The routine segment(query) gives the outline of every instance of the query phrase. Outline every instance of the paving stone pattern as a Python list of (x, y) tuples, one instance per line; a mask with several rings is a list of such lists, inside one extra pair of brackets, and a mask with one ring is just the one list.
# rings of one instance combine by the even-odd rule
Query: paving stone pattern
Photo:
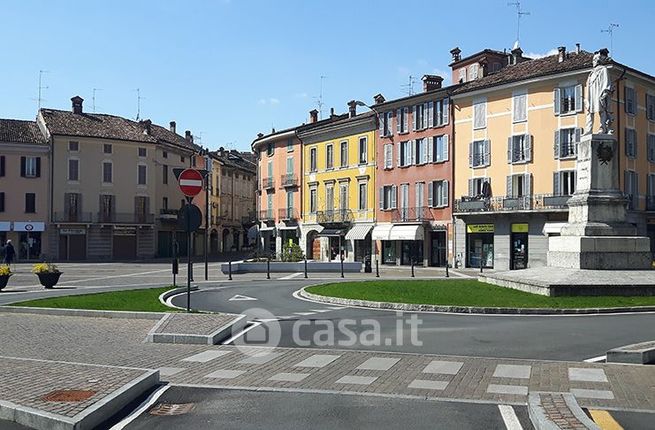
[(196, 314), (174, 313), (169, 315), (161, 325), (157, 328), (156, 333), (194, 334), (199, 335), (208, 335), (225, 326), (231, 323), (236, 317), (235, 315), (219, 314)]
[(580, 421), (571, 411), (564, 398), (560, 393), (543, 393), (540, 395), (541, 405), (547, 418), (558, 426), (562, 430), (587, 430), (587, 426)]

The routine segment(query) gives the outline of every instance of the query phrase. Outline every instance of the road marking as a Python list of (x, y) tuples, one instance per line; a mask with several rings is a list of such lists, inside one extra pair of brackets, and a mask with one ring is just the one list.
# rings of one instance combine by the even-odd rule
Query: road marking
[(295, 315), (306, 316), (314, 315), (316, 313), (314, 312), (294, 312)]
[(227, 300), (230, 301), (255, 301), (259, 299), (253, 297), (237, 294)]
[(180, 361), (191, 362), (196, 362), (205, 363), (217, 358), (225, 355), (230, 353), (230, 351), (214, 350), (208, 350), (191, 356), (183, 359)]
[(524, 430), (512, 406), (506, 405), (500, 405), (499, 403), (498, 407), (502, 418), (506, 426), (507, 430)]
[(109, 429), (112, 430), (121, 430), (131, 423), (143, 413), (147, 410), (163, 395), (165, 391), (172, 387), (169, 385), (165, 385), (158, 389), (153, 392), (138, 408), (129, 415)]
[(584, 360), (584, 362), (592, 363), (605, 362), (606, 360), (606, 355), (602, 355), (602, 356), (595, 357), (587, 359)]
[(232, 343), (233, 341), (247, 333), (249, 331), (263, 324), (262, 322), (253, 322), (253, 323), (234, 335), (227, 340), (221, 343), (225, 345)]
[(319, 313), (329, 312), (332, 310), (330, 309), (311, 309), (312, 312)]
[(298, 272), (279, 278), (277, 279), (280, 280), (287, 280), (295, 278), (303, 274), (303, 272)]
[(608, 411), (600, 410), (596, 410), (588, 409), (592, 419), (601, 429), (606, 430), (623, 430), (623, 428), (611, 415)]

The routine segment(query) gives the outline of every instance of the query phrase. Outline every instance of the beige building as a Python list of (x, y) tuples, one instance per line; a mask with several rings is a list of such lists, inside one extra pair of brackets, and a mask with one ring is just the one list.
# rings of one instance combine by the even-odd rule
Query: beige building
[(47, 254), (48, 193), (48, 178), (50, 174), (49, 161), (49, 148), (35, 121), (27, 121), (7, 119), (0, 119), (0, 245), (4, 245), (7, 240), (11, 240), (16, 250), (18, 261), (45, 258)]

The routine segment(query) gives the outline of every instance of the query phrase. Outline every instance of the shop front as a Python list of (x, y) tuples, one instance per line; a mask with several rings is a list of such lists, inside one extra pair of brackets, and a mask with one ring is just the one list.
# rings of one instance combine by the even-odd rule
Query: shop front
[(529, 227), (528, 223), (511, 223), (510, 250), (510, 269), (513, 270), (526, 269), (528, 266), (528, 249)]
[(495, 229), (493, 223), (487, 223), (483, 224), (466, 224), (466, 263), (467, 267), (478, 267), (493, 268), (494, 264), (494, 233)]
[(9, 222), (0, 222), (0, 246), (4, 246), (8, 237), (7, 235), (11, 228), (11, 223)]
[(351, 241), (351, 248), (354, 249), (354, 261), (364, 262), (365, 258), (371, 255), (372, 251), (372, 246), (371, 231), (373, 227), (373, 224), (367, 223), (363, 223), (359, 224), (355, 224), (348, 232), (345, 237), (346, 240)]
[(78, 261), (86, 259), (86, 252), (87, 232), (86, 228), (80, 227), (71, 228), (63, 227), (59, 229), (59, 259), (69, 261)]
[(430, 254), (429, 265), (435, 267), (445, 267), (447, 263), (447, 233), (446, 229), (441, 231), (431, 231), (429, 236), (430, 244), (429, 252)]
[(137, 228), (134, 226), (117, 226), (119, 225), (113, 227), (112, 252), (113, 259), (118, 260), (132, 260), (137, 258)]
[(399, 224), (383, 224), (375, 226), (372, 233), (372, 240), (377, 240), (381, 241), (380, 249), (382, 254), (380, 260), (382, 264), (399, 265), (410, 265), (413, 263), (417, 265), (422, 265), (426, 264), (424, 259), (425, 253), (424, 244), (425, 230), (423, 225)]

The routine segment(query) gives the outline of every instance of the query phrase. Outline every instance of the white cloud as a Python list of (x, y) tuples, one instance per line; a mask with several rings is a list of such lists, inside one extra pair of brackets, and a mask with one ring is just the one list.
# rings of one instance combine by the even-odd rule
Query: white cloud
[(306, 98), (308, 97), (308, 93), (304, 92), (301, 92), (294, 94), (294, 97), (299, 98)]
[(280, 103), (279, 99), (275, 98), (269, 98), (269, 104), (276, 105)]
[(270, 97), (272, 98), (262, 98), (257, 101), (258, 104), (261, 105), (278, 105), (280, 102), (280, 100), (276, 98)]
[(525, 57), (536, 59), (545, 57), (557, 54), (558, 50), (555, 48), (549, 50), (545, 53), (532, 53), (532, 52), (524, 54)]

